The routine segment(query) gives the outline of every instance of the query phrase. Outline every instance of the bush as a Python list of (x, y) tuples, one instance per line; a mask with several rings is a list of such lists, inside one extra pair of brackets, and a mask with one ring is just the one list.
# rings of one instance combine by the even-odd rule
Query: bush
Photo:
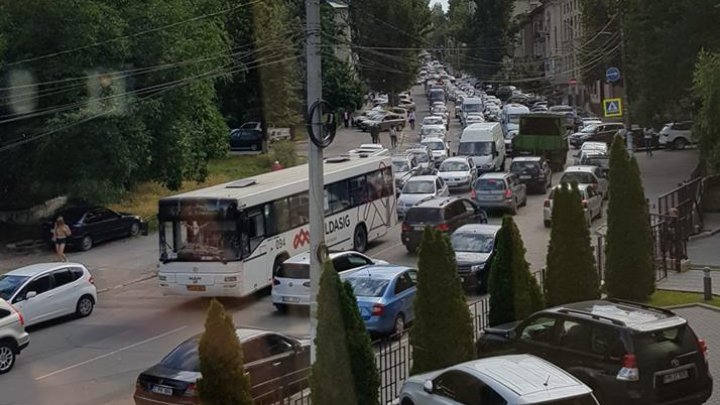
[(411, 374), (417, 374), (446, 367), (473, 359), (475, 355), (472, 319), (457, 270), (454, 253), (448, 238), (438, 231), (426, 226), (419, 253), (417, 294), (414, 301), (415, 319), (414, 324), (410, 331), (410, 342), (413, 347), (413, 363)]
[(525, 248), (517, 226), (511, 216), (504, 216), (502, 226), (497, 235), (496, 254), (490, 269), (489, 282), (490, 305), (489, 318), (489, 325), (494, 326), (522, 319), (543, 308), (543, 297), (536, 279), (530, 272), (528, 263), (525, 259)]
[(279, 141), (273, 144), (271, 148), (272, 150), (272, 161), (278, 160), (283, 167), (290, 167), (294, 166), (298, 164), (298, 156), (297, 156), (295, 143), (291, 141), (283, 140), (284, 141)]
[(253, 403), (250, 393), (250, 380), (244, 369), (242, 348), (236, 334), (236, 329), (230, 316), (226, 314), (222, 305), (217, 300), (213, 299), (210, 304), (205, 324), (205, 331), (200, 340), (198, 350), (202, 377), (198, 382), (198, 386), (200, 402), (204, 405), (249, 405)]
[(595, 261), (584, 211), (581, 202), (581, 196), (576, 183), (570, 185), (564, 183), (555, 191), (553, 200), (551, 233), (546, 262), (547, 267), (545, 283), (547, 306), (556, 306), (571, 302), (595, 299), (600, 297), (598, 276), (595, 266)]
[(640, 301), (646, 301), (654, 291), (654, 270), (652, 246), (653, 242), (650, 226), (648, 205), (644, 195), (639, 168), (634, 157), (630, 157), (624, 148), (624, 142), (620, 137), (616, 137), (611, 148), (610, 161), (610, 181), (609, 190), (608, 223), (605, 252), (606, 256), (606, 270), (605, 277), (608, 296), (616, 298)]

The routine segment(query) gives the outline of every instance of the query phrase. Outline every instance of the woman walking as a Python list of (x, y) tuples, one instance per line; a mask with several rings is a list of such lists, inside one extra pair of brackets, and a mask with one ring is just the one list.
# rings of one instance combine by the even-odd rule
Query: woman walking
[(397, 144), (397, 134), (395, 126), (391, 126), (389, 131), (391, 142), (391, 146), (392, 148), (396, 148)]
[(67, 239), (72, 233), (68, 225), (66, 225), (62, 216), (59, 216), (56, 220), (55, 225), (51, 232), (52, 232), (52, 239), (54, 243), (56, 253), (62, 261), (66, 262), (67, 259), (64, 253), (65, 247), (67, 243)]
[(414, 130), (415, 128), (415, 121), (416, 119), (415, 112), (414, 110), (410, 110), (410, 111), (408, 114), (408, 120), (410, 124), (411, 130)]

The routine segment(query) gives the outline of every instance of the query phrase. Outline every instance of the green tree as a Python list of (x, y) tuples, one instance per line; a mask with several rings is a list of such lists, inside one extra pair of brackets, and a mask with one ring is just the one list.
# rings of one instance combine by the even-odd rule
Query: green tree
[(716, 113), (720, 110), (720, 53), (714, 53), (702, 52), (699, 57), (696, 66), (694, 81), (694, 91), (698, 99), (700, 107), (698, 113), (695, 118), (694, 135), (698, 141), (701, 153), (701, 159), (708, 162), (715, 170), (720, 172), (720, 115)]
[(343, 315), (342, 302), (348, 298), (343, 298), (344, 289), (340, 284), (339, 278), (330, 261), (326, 261), (320, 280), (320, 288), (317, 299), (317, 328), (315, 340), (316, 350), (316, 360), (311, 369), (310, 382), (312, 403), (317, 405), (358, 404), (355, 388), (352, 364), (348, 348), (348, 338)]
[(465, 298), (464, 292), (457, 271), (454, 252), (446, 236), (430, 227), (426, 227), (419, 252), (417, 293), (414, 301), (415, 319), (413, 327), (410, 331), (410, 343), (413, 347), (412, 355), (413, 359), (411, 374), (416, 374), (438, 369), (473, 359), (475, 354), (472, 319)]
[(243, 352), (231, 316), (226, 313), (221, 303), (214, 298), (210, 303), (205, 323), (205, 331), (200, 339), (198, 350), (202, 378), (198, 382), (199, 399), (203, 405), (250, 405), (254, 403), (250, 393), (250, 382), (243, 365)]
[(625, 141), (620, 137), (616, 137), (612, 145), (610, 156), (610, 176), (608, 215), (605, 253), (606, 258), (605, 283), (609, 297), (639, 301), (645, 301), (654, 291), (654, 267), (649, 212), (641, 181), (639, 168), (634, 157), (630, 157), (625, 148)]
[(472, 19), (472, 43), (468, 44), (470, 49), (469, 70), (477, 77), (482, 80), (492, 79), (501, 68), (503, 59), (507, 54), (507, 50), (512, 36), (511, 29), (511, 17), (514, 6), (512, 1), (498, 0), (474, 0), (470, 3), (475, 10)]
[(554, 306), (572, 302), (596, 299), (600, 298), (599, 280), (595, 265), (595, 261), (584, 209), (581, 202), (582, 198), (576, 182), (571, 184), (563, 183), (560, 188), (554, 190), (552, 213), (552, 224), (546, 262), (547, 266), (545, 280), (546, 299), (548, 306)]
[(528, 263), (525, 259), (526, 250), (519, 231), (512, 217), (507, 215), (503, 217), (502, 225), (496, 237), (496, 253), (490, 270), (489, 281), (490, 309), (488, 317), (490, 327), (522, 319), (543, 308), (543, 299), (541, 291), (536, 279), (530, 272)]

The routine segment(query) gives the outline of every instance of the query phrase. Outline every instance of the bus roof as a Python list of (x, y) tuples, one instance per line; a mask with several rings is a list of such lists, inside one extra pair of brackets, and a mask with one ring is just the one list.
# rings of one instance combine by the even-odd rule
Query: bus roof
[[(161, 201), (169, 201), (183, 199), (226, 199), (237, 200), (240, 206), (250, 207), (269, 201), (303, 192), (308, 190), (308, 164), (300, 165), (280, 170), (261, 174), (238, 180), (163, 198)], [(330, 184), (337, 181), (361, 175), (385, 167), (391, 167), (391, 161), (390, 156), (372, 156), (368, 157), (352, 156), (342, 156), (325, 159), (324, 166), (325, 184)]]

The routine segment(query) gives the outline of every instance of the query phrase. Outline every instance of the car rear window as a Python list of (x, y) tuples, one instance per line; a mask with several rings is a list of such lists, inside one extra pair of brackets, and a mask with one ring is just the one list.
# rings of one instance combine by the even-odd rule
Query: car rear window
[(570, 183), (575, 182), (579, 184), (591, 184), (597, 181), (591, 173), (583, 172), (566, 172), (562, 177), (560, 181), (561, 183), (563, 182)]
[(505, 189), (505, 183), (503, 179), (479, 179), (476, 184), (475, 189), (479, 191), (501, 191)]
[(182, 343), (160, 361), (160, 365), (164, 366), (171, 369), (178, 370), (195, 372), (199, 372), (198, 342), (200, 338), (192, 338)]
[(442, 222), (443, 220), (441, 210), (436, 208), (430, 208), (414, 207), (407, 212), (405, 222), (412, 223), (429, 223), (429, 224)]
[(664, 357), (670, 357), (674, 358), (678, 355), (698, 350), (696, 337), (688, 325), (684, 324), (679, 326), (635, 335), (633, 341), (633, 345), (636, 353), (640, 360), (644, 358), (657, 362)]
[(309, 273), (310, 271), (309, 265), (305, 264), (295, 263), (283, 263), (278, 269), (276, 273), (276, 277), (299, 279), (309, 279), (310, 277)]
[(513, 162), (511, 166), (510, 171), (514, 173), (525, 173), (529, 172), (531, 173), (535, 173), (539, 172), (539, 167), (537, 162), (533, 162), (527, 161), (529, 162)]

